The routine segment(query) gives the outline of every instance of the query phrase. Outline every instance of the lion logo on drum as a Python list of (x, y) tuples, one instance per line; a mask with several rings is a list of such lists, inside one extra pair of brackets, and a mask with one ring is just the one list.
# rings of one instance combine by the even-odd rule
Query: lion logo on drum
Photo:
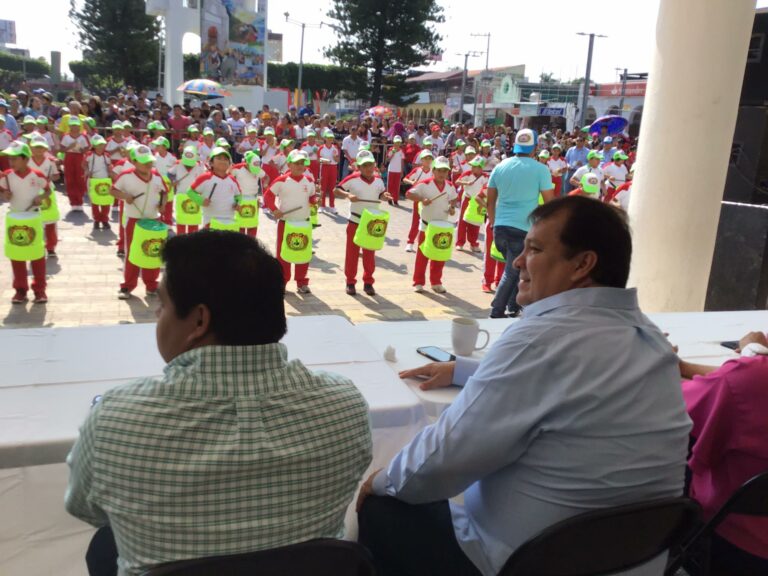
[(451, 247), (453, 242), (453, 234), (450, 232), (442, 232), (434, 235), (432, 241), (434, 246), (438, 249), (443, 250), (447, 249)]
[(45, 211), (51, 208), (52, 202), (50, 196), (43, 196), (41, 202), (40, 206), (41, 210)]
[(367, 230), (369, 235), (375, 238), (380, 238), (385, 236), (388, 224), (386, 220), (380, 219), (375, 219), (368, 222), (367, 226)]
[(98, 184), (95, 187), (95, 192), (97, 195), (104, 196), (109, 195), (111, 187), (108, 183), (103, 182)]
[(200, 214), (200, 206), (194, 201), (190, 199), (187, 199), (182, 202), (181, 207), (183, 212), (187, 214)]
[(152, 238), (144, 241), (141, 248), (145, 256), (152, 257), (160, 257), (163, 247), (165, 243), (165, 240), (156, 238)]
[(288, 247), (292, 250), (296, 251), (300, 251), (306, 249), (309, 243), (309, 239), (306, 234), (298, 233), (289, 233), (286, 242)]
[(242, 205), (237, 208), (238, 212), (243, 219), (249, 219), (253, 218), (256, 214), (256, 206), (252, 204), (245, 204), (247, 205)]
[(36, 235), (36, 231), (33, 227), (22, 225), (9, 226), (8, 236), (11, 243), (16, 246), (29, 246), (35, 241)]

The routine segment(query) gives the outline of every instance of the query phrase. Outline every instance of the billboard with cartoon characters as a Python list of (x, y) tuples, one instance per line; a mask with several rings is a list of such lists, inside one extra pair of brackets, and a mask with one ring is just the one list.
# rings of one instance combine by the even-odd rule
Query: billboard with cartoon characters
[(260, 0), (257, 8), (256, 0), (203, 0), (201, 7), (201, 77), (229, 85), (245, 85), (264, 86), (266, 60), (265, 49), (267, 37), (266, 28), (266, 0)]

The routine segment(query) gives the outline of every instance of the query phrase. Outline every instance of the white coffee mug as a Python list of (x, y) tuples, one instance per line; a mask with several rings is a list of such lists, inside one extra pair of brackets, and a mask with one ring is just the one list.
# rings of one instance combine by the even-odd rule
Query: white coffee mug
[[(454, 318), (452, 322), (452, 340), (453, 350), (456, 355), (463, 356), (470, 356), (474, 351), (483, 349), (488, 345), (490, 338), (489, 332), (480, 328), (477, 320), (470, 318), (463, 318)], [(482, 346), (476, 347), (478, 336), (481, 332), (485, 334), (486, 340)]]

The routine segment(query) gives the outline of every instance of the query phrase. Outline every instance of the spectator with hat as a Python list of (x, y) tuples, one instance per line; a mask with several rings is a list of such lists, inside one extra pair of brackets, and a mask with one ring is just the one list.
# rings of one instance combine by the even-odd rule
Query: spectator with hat
[(615, 154), (619, 149), (613, 146), (613, 138), (610, 136), (605, 136), (602, 141), (602, 149), (600, 152), (602, 157), (601, 166), (602, 167), (611, 162)]
[(605, 176), (603, 170), (600, 165), (602, 160), (601, 153), (595, 150), (592, 150), (587, 153), (587, 163), (576, 170), (570, 180), (570, 184), (575, 187), (577, 187), (581, 184), (581, 180), (584, 175), (588, 173), (596, 174), (602, 186)]

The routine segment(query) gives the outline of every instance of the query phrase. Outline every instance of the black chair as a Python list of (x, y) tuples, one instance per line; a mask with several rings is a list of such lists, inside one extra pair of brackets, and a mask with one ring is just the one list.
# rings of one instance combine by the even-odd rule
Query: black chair
[(700, 507), (693, 500), (681, 497), (658, 500), (588, 512), (562, 521), (546, 529), (516, 550), (510, 557), (498, 576), (597, 576), (618, 573), (646, 563), (673, 547), (678, 546), (693, 529), (699, 517)]
[(683, 543), (682, 548), (675, 558), (671, 560), (665, 572), (665, 576), (673, 576), (686, 560), (691, 559), (695, 562), (700, 574), (709, 574), (709, 551), (708, 540), (721, 522), (730, 514), (738, 514), (752, 516), (768, 517), (768, 470), (747, 481), (738, 489), (733, 494), (711, 519), (697, 530)]
[(160, 565), (144, 573), (143, 576), (376, 576), (372, 558), (365, 548), (354, 542), (331, 539), (318, 539), (274, 549), (224, 556), (210, 557), (176, 562)]

